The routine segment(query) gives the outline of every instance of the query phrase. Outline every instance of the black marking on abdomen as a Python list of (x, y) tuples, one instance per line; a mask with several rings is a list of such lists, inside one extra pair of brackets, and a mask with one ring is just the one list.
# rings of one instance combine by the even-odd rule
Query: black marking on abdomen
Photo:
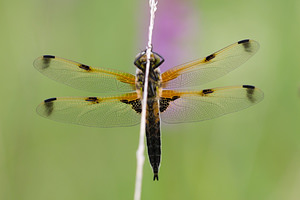
[(153, 180), (158, 180), (158, 173), (160, 164), (161, 154), (161, 149), (160, 128), (160, 121), (158, 104), (157, 100), (153, 99), (148, 99), (147, 106), (146, 128), (146, 134), (147, 144), (148, 154), (149, 160), (153, 170), (154, 175)]
[(246, 40), (242, 40), (238, 42), (238, 44), (242, 44), (246, 52), (252, 52), (251, 49), (250, 40), (248, 39), (244, 39)]
[(243, 85), (243, 88), (246, 88), (247, 97), (249, 101), (252, 101), (250, 102), (255, 103), (256, 100), (253, 96), (255, 90), (255, 86), (249, 85)]
[(78, 66), (80, 67), (79, 68), (83, 69), (87, 71), (91, 71), (91, 70), (90, 66), (82, 64)]
[(44, 103), (46, 112), (46, 116), (50, 116), (52, 114), (54, 106), (53, 103), (54, 105), (53, 101), (57, 100), (57, 98), (50, 98), (45, 100), (44, 99)]
[(141, 113), (142, 111), (142, 107), (140, 99), (138, 99), (130, 101), (126, 100), (122, 99), (124, 100), (120, 100), (120, 102), (127, 104), (129, 104), (133, 107), (131, 108), (134, 109), (137, 113)]
[(205, 62), (207, 62), (213, 59), (214, 57), (215, 59), (215, 54), (212, 54), (210, 55), (205, 58)]
[(51, 59), (55, 59), (55, 56), (49, 55), (44, 55), (43, 58), (43, 67), (42, 65), (43, 69), (44, 69), (48, 68), (50, 64)]
[(161, 97), (159, 101), (159, 106), (160, 112), (164, 112), (169, 106), (169, 104), (171, 101), (175, 101), (177, 99), (181, 97), (179, 96), (174, 96), (171, 98), (167, 98)]

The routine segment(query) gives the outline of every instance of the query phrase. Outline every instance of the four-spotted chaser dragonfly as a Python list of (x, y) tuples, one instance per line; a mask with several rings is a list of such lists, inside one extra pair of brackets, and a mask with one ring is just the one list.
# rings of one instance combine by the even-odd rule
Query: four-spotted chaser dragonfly
[[(195, 122), (214, 118), (246, 108), (260, 102), (263, 98), (263, 91), (251, 85), (246, 85), (196, 90), (185, 90), (181, 89), (200, 85), (216, 79), (235, 69), (256, 53), (260, 45), (255, 41), (246, 39), (228, 46), (206, 57), (189, 62), (172, 68), (161, 74), (159, 67), (165, 60), (158, 54), (152, 51), (150, 62), (149, 81), (146, 116), (146, 135), (148, 154), (154, 175), (154, 180), (158, 180), (158, 173), (160, 165), (161, 155), (160, 124), (160, 120), (166, 123)], [(37, 108), (37, 113), (42, 116), (57, 121), (97, 127), (109, 127), (132, 126), (139, 123), (142, 109), (141, 100), (142, 99), (147, 58), (145, 50), (136, 56), (134, 63), (136, 70), (136, 76), (125, 72), (102, 68), (97, 68), (51, 55), (45, 55), (38, 58), (34, 61), (35, 68), (42, 73), (50, 78), (73, 87), (93, 92), (128, 92), (118, 96), (106, 97), (62, 97), (45, 99)]]

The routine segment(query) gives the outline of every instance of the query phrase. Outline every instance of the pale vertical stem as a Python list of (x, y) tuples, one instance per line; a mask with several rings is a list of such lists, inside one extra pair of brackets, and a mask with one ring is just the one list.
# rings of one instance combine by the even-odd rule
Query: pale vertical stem
[(136, 153), (137, 161), (136, 178), (135, 187), (134, 200), (140, 200), (141, 198), (142, 183), (143, 167), (145, 158), (144, 153), (145, 146), (144, 143), (145, 134), (146, 114), (147, 97), (148, 89), (148, 80), (150, 64), (150, 59), (152, 48), (152, 33), (154, 24), (155, 12), (157, 9), (157, 2), (154, 0), (149, 0), (150, 12), (150, 20), (148, 38), (148, 43), (146, 53), (147, 57), (147, 61), (145, 75), (142, 104), (142, 110), (141, 123), (140, 130), (139, 145), (138, 149)]

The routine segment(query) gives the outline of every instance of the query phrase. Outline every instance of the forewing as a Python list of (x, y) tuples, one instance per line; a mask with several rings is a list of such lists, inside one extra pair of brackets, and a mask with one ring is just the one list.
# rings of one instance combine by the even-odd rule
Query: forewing
[(225, 75), (226, 74), (231, 71), (243, 64), (245, 62), (258, 51), (259, 45), (256, 41), (252, 40), (243, 40), (226, 47), (204, 58), (180, 65), (169, 70), (168, 70), (162, 74), (162, 87), (165, 89), (172, 89), (192, 87), (201, 85)]
[(49, 55), (45, 55), (37, 58), (34, 62), (34, 67), (43, 74), (47, 76), (52, 79), (70, 86), (75, 88), (84, 90), (92, 92), (107, 92), (126, 91), (130, 91), (135, 90), (135, 76), (131, 74), (124, 72), (115, 70), (100, 68), (96, 68), (76, 62), (58, 57)]
[(253, 105), (259, 102), (263, 99), (263, 92), (259, 89), (249, 85), (244, 85), (242, 86), (238, 86), (208, 89), (200, 91), (187, 92), (183, 92), (171, 90), (164, 90), (162, 96), (162, 100), (165, 100), (165, 103), (160, 103), (160, 107), (162, 120), (167, 123), (172, 123), (195, 122), (215, 118), (223, 115), (241, 110)]
[(132, 126), (138, 124), (140, 121), (140, 117), (141, 105), (140, 101), (137, 97), (137, 93), (129, 93), (124, 95), (116, 97), (67, 97), (51, 98), (46, 100), (40, 104), (37, 108), (37, 113), (42, 116), (49, 119), (61, 122), (70, 123), (88, 126), (101, 127), (111, 127)]

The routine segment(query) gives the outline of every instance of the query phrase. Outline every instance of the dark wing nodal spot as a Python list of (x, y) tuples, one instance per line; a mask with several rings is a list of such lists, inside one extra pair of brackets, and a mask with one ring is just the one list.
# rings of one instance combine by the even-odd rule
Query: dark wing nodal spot
[(53, 101), (57, 100), (55, 99), (57, 98), (50, 98), (48, 99), (47, 99), (43, 102), (45, 103), (44, 106), (45, 104), (46, 115), (49, 116), (51, 115), (53, 111), (54, 105)]
[(238, 44), (242, 44), (246, 52), (252, 52), (250, 42), (250, 40), (248, 39), (244, 40), (242, 40), (238, 42)]
[(211, 89), (204, 89), (206, 90), (202, 90), (202, 94), (209, 94), (215, 92)]
[(85, 100), (88, 101), (97, 101), (99, 99), (96, 97), (89, 97)]
[(163, 112), (168, 108), (171, 101), (175, 101), (177, 99), (181, 97), (179, 96), (174, 96), (171, 98), (160, 98), (159, 105), (160, 112)]
[(142, 107), (140, 99), (136, 99), (136, 100), (129, 101), (125, 99), (121, 99), (123, 100), (120, 100), (120, 102), (131, 105), (133, 110), (134, 110), (138, 113), (141, 113), (142, 111)]
[(214, 57), (215, 59), (215, 54), (212, 54), (210, 55), (205, 58), (205, 62), (207, 62), (213, 59)]
[(78, 66), (80, 67), (79, 68), (83, 69), (87, 71), (90, 71), (92, 69), (87, 65), (82, 64)]
[(95, 103), (99, 103), (100, 101), (101, 100), (96, 97), (89, 97), (84, 100), (87, 101)]

